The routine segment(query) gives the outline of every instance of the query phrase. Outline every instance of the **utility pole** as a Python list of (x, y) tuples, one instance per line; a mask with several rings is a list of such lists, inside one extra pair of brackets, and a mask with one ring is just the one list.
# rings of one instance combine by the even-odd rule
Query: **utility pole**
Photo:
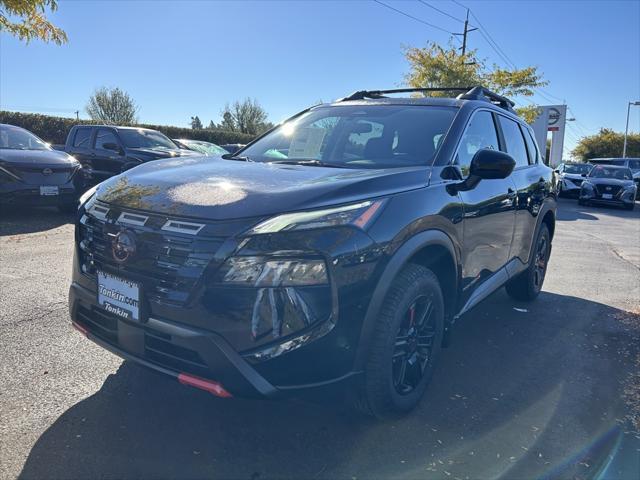
[(75, 112), (76, 116), (76, 120), (79, 121), (79, 110), (76, 110)]
[(629, 120), (630, 108), (632, 105), (636, 106), (640, 106), (640, 101), (635, 101), (637, 102), (629, 102), (628, 105), (626, 123), (625, 133), (624, 137), (623, 152), (622, 157), (626, 159), (627, 142), (628, 130)]
[(470, 32), (477, 30), (477, 28), (469, 28), (469, 21), (468, 23), (469, 15), (469, 9), (467, 9), (466, 18), (464, 24), (464, 32), (461, 34), (454, 34), (457, 35), (462, 35), (463, 37), (463, 44), (461, 48), (462, 54), (463, 57), (466, 53), (467, 39), (467, 34)]

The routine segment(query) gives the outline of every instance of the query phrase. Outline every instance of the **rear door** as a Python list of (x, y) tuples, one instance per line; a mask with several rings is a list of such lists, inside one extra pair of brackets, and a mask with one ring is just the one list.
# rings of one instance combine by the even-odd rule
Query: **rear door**
[(95, 128), (88, 126), (81, 126), (74, 129), (73, 136), (70, 140), (67, 152), (75, 157), (79, 161), (86, 172), (90, 172), (93, 166), (92, 163), (92, 151), (91, 147), (92, 143), (92, 134)]
[[(92, 153), (93, 172), (95, 180), (100, 181), (122, 172), (122, 167), (125, 162), (124, 150), (118, 137), (113, 129), (104, 127), (98, 127), (94, 141)], [(109, 144), (114, 144), (121, 148), (119, 152), (105, 147)]]
[(537, 216), (547, 195), (551, 188), (550, 169), (541, 162), (537, 147), (528, 128), (503, 115), (498, 115), (502, 140), (501, 145), (502, 150), (510, 154), (516, 161), (516, 166), (511, 176), (516, 186), (517, 192), (514, 236), (510, 258), (516, 257), (526, 263), (527, 262), (537, 223)]
[[(508, 262), (515, 222), (515, 185), (509, 176), (505, 179), (483, 180), (472, 190), (459, 192), (464, 207), (462, 262), (463, 280), (462, 278), (463, 302), (467, 301), (476, 288), (499, 270)], [(473, 114), (461, 139), (456, 156), (456, 162), (464, 178), (469, 174), (469, 167), (474, 154), (481, 149), (487, 148), (497, 150), (501, 149), (494, 116), (489, 110), (477, 110)]]

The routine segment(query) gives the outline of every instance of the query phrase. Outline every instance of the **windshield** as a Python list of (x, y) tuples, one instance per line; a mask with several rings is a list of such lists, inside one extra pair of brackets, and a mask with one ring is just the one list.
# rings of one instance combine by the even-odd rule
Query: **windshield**
[(119, 129), (118, 131), (122, 140), (126, 147), (133, 148), (167, 149), (174, 150), (179, 148), (167, 137), (158, 131), (142, 129)]
[(573, 174), (588, 174), (593, 166), (588, 164), (566, 164), (565, 166), (564, 173)]
[(207, 155), (221, 155), (229, 153), (226, 150), (219, 146), (210, 142), (182, 139), (179, 141), (190, 149)]
[(51, 150), (48, 144), (28, 131), (21, 128), (8, 125), (0, 125), (0, 149), (33, 150)]
[(632, 174), (630, 169), (626, 168), (616, 168), (604, 166), (596, 166), (590, 171), (589, 177), (596, 178), (607, 178), (621, 180), (632, 180)]
[(601, 165), (607, 165), (624, 166), (625, 164), (625, 160), (621, 159), (594, 159), (593, 162), (594, 163)]
[(316, 108), (282, 125), (241, 152), (240, 155), (251, 161), (323, 165), (347, 168), (382, 168), (430, 165), (437, 149), (456, 113), (456, 108), (444, 107), (405, 105), (366, 105), (362, 106), (340, 106)]

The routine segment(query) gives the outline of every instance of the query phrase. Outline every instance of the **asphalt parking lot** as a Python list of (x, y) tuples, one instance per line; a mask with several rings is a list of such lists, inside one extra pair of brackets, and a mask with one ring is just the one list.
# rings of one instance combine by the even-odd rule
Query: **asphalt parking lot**
[(299, 400), (280, 402), (218, 399), (142, 369), (95, 346), (70, 327), (66, 299), (70, 275), (73, 231), (71, 217), (50, 209), (6, 211), (0, 219), (0, 478), (232, 478), (247, 479), (296, 478), (634, 478), (640, 470), (640, 435), (632, 420), (640, 401), (640, 208), (632, 212), (610, 208), (579, 207), (574, 200), (561, 200), (548, 277), (541, 297), (532, 304), (513, 303), (502, 290), (464, 317), (457, 326), (452, 345), (445, 350), (426, 397), (416, 412), (400, 421), (378, 422), (357, 416), (338, 406)]

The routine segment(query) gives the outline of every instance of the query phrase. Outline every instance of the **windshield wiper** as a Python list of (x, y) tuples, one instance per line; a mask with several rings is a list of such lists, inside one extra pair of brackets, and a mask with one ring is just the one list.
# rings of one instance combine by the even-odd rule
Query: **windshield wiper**
[(269, 162), (267, 163), (274, 164), (287, 164), (296, 165), (317, 166), (333, 168), (351, 168), (343, 164), (337, 164), (324, 162), (316, 159), (288, 159), (284, 160), (278, 160)]
[(254, 162), (247, 156), (236, 156), (233, 154), (229, 153), (221, 155), (221, 158), (228, 160), (242, 161), (249, 162)]

